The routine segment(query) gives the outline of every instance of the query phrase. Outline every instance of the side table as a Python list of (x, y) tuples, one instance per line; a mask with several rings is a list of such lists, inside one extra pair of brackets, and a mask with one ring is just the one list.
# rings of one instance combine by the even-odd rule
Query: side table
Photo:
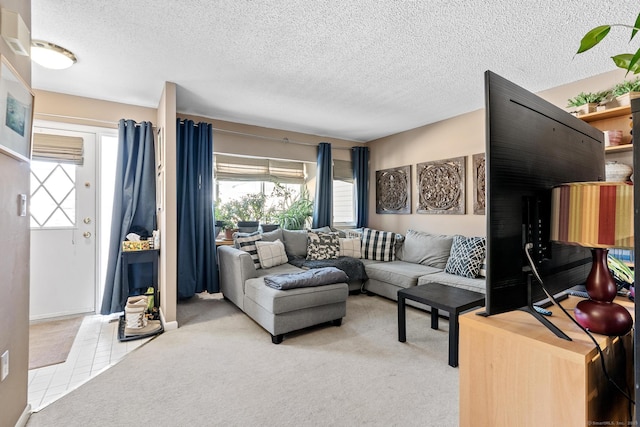
[(458, 338), (459, 334), (458, 317), (460, 313), (475, 307), (485, 306), (485, 299), (483, 294), (438, 283), (430, 283), (405, 289), (398, 291), (398, 340), (406, 343), (406, 303), (407, 299), (431, 306), (431, 329), (438, 329), (438, 310), (441, 309), (449, 312), (449, 351), (448, 362), (451, 367), (458, 367)]

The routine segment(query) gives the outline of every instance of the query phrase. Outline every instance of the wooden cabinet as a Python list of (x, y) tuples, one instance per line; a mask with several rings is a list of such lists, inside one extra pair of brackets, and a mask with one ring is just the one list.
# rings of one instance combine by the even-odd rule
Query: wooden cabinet
[[(520, 426), (524, 427), (555, 426), (624, 425), (631, 419), (632, 409), (629, 403), (604, 376), (600, 356), (592, 341), (556, 307), (552, 307), (553, 316), (549, 319), (574, 340), (566, 341), (558, 338), (529, 314), (520, 310), (487, 317), (478, 316), (475, 311), (460, 316), (459, 368), (460, 372), (460, 426)], [(633, 339), (631, 333), (623, 337), (610, 337), (594, 335), (602, 349), (608, 373), (620, 387), (633, 393)], [(574, 296), (561, 302), (570, 312), (579, 299)], [(622, 302), (633, 314), (633, 304), (627, 300)]]

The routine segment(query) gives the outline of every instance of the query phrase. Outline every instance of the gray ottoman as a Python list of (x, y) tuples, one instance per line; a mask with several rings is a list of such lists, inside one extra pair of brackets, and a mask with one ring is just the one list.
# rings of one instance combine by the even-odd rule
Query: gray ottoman
[(346, 314), (346, 302), (348, 295), (348, 285), (344, 283), (339, 283), (314, 287), (309, 287), (285, 290), (277, 290), (263, 284), (265, 279), (261, 278), (248, 279), (245, 283), (245, 293), (243, 303), (245, 313), (271, 334), (273, 344), (282, 343), (283, 335), (289, 332), (331, 321), (336, 327), (341, 324), (342, 319)]

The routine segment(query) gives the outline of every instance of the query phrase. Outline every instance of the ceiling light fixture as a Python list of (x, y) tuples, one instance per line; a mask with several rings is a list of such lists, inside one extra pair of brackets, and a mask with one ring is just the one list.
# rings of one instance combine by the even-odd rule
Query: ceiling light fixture
[(68, 50), (62, 47), (49, 42), (38, 40), (32, 40), (31, 45), (31, 56), (32, 60), (44, 67), (52, 69), (65, 69), (71, 67), (77, 60), (74, 54)]

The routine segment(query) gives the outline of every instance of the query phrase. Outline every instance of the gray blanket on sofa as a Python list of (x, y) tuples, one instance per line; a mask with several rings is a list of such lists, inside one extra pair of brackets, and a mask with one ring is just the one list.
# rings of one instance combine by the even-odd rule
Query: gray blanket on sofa
[(347, 274), (349, 282), (362, 281), (366, 281), (368, 277), (365, 271), (364, 264), (358, 259), (350, 257), (340, 257), (336, 259), (316, 260), (306, 260), (306, 258), (295, 256), (289, 256), (289, 263), (297, 267), (307, 269), (314, 269), (326, 267), (335, 267), (343, 271)]
[(264, 277), (264, 283), (268, 286), (275, 289), (282, 290), (305, 287), (312, 287), (336, 283), (345, 282), (349, 279), (346, 273), (334, 267), (326, 267), (322, 268), (308, 270), (301, 272), (269, 275)]

